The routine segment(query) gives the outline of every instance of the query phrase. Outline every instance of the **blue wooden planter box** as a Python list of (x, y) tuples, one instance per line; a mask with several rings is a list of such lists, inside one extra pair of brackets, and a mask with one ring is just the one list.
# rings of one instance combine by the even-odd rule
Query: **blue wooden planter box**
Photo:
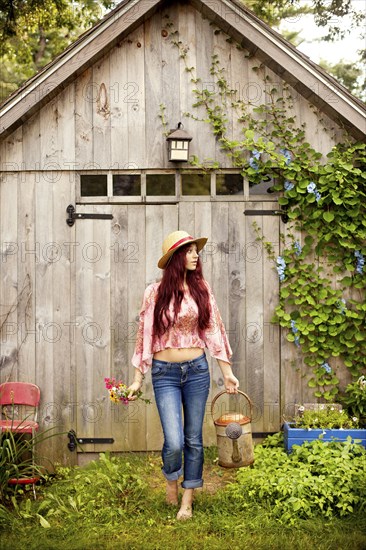
[(349, 435), (354, 440), (361, 440), (358, 442), (366, 448), (366, 429), (315, 429), (309, 430), (301, 428), (293, 428), (290, 423), (286, 422), (284, 424), (284, 438), (285, 448), (288, 453), (291, 450), (293, 445), (300, 445), (305, 441), (312, 441), (317, 439), (321, 436), (323, 441), (333, 441), (331, 440), (345, 441)]

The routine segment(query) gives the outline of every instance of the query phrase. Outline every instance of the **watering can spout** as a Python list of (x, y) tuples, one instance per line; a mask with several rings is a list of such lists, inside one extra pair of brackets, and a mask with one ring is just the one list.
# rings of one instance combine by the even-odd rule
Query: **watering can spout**
[(233, 448), (232, 459), (233, 463), (237, 464), (237, 463), (241, 462), (242, 458), (239, 450), (238, 443), (235, 439), (233, 442)]

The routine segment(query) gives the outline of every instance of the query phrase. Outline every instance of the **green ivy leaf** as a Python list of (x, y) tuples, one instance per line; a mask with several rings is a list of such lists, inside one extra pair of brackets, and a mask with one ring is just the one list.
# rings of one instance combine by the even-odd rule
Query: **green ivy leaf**
[(327, 211), (323, 213), (323, 219), (328, 223), (332, 222), (333, 221), (335, 216), (334, 216), (333, 212)]
[(340, 197), (333, 195), (332, 198), (333, 202), (337, 205), (341, 205), (343, 202), (343, 201)]

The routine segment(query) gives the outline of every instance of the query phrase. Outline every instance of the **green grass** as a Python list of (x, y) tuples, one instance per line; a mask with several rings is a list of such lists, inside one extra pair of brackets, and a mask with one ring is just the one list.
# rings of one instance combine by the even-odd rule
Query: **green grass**
[(202, 491), (196, 491), (194, 517), (191, 521), (179, 522), (175, 519), (176, 509), (165, 504), (164, 480), (160, 471), (160, 457), (158, 453), (128, 453), (117, 459), (106, 456), (82, 469), (71, 470), (60, 468), (57, 478), (38, 490), (38, 498), (35, 503), (30, 497), (19, 498), (14, 510), (0, 510), (0, 550), (57, 550), (162, 549), (170, 548), (222, 550), (228, 548), (312, 550), (360, 550), (366, 548), (366, 533), (363, 515), (355, 514), (344, 519), (335, 518), (330, 520), (320, 517), (309, 520), (300, 520), (292, 527), (280, 522), (272, 516), (270, 506), (254, 504), (239, 513), (236, 504), (226, 495), (225, 485), (235, 479), (235, 470), (225, 470), (217, 466), (215, 449), (207, 449), (205, 461), (205, 485)]

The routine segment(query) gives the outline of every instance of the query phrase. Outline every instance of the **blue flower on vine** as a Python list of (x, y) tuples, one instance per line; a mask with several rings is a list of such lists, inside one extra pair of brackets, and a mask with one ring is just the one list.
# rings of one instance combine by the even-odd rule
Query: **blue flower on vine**
[(285, 157), (285, 161), (286, 165), (290, 164), (292, 160), (292, 157), (290, 151), (285, 148), (281, 148), (280, 150), (281, 154)]
[(289, 191), (294, 188), (294, 184), (291, 182), (287, 180), (284, 183), (284, 187), (285, 191)]
[(251, 154), (252, 155), (249, 159), (249, 163), (250, 167), (257, 171), (258, 171), (259, 167), (259, 166), (257, 162), (260, 158), (261, 154), (258, 150), (254, 149)]
[(279, 276), (279, 280), (282, 281), (286, 280), (285, 279), (285, 274), (286, 264), (284, 259), (280, 256), (278, 256), (277, 259), (277, 271)]
[(316, 201), (319, 202), (320, 198), (321, 200), (321, 195), (317, 189), (316, 184), (313, 182), (312, 182), (307, 186), (307, 190), (309, 193), (313, 193), (315, 196)]
[(291, 329), (294, 335), (294, 342), (297, 347), (300, 347), (299, 334), (298, 336), (299, 330), (296, 325), (296, 321), (292, 319), (291, 322)]
[(357, 249), (354, 253), (355, 256), (357, 261), (356, 267), (356, 271), (358, 274), (362, 274), (363, 272), (364, 264), (365, 262), (363, 254), (358, 250)]
[(300, 241), (295, 241), (294, 244), (295, 253), (298, 257), (301, 254), (302, 250), (302, 248), (299, 242)]
[(330, 366), (327, 362), (325, 362), (321, 365), (325, 370), (327, 374), (330, 374), (332, 372), (332, 368)]

